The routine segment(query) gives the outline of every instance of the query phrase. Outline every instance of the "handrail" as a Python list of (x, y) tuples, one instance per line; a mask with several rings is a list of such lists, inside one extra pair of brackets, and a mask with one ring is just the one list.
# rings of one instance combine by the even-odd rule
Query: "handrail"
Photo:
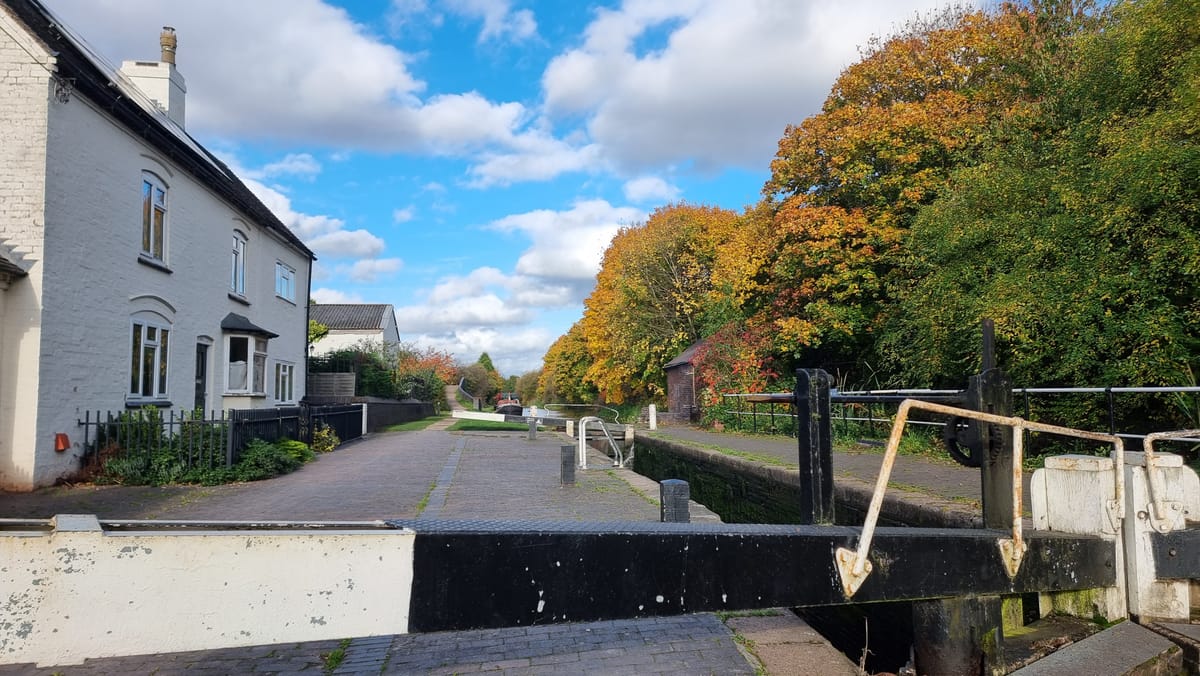
[(603, 420), (596, 416), (585, 416), (579, 420), (578, 463), (579, 469), (587, 469), (587, 459), (586, 455), (587, 443), (586, 429), (589, 422), (597, 422), (609, 443), (610, 447), (614, 453), (614, 466), (624, 467), (626, 460), (621, 449), (612, 437)]
[(1120, 437), (1028, 421), (1015, 417), (1003, 416), (910, 399), (900, 403), (888, 441), (883, 462), (860, 536), (857, 551), (839, 547), (835, 553), (835, 563), (841, 576), (845, 596), (849, 598), (854, 595), (872, 569), (868, 556), (872, 539), (909, 410), (917, 409), (1007, 426), (1013, 429), (1013, 506), (1011, 539), (1001, 538), (998, 543), (1007, 573), (1011, 580), (1017, 573), (1026, 548), (1022, 535), (1022, 466), (1023, 432), (1027, 430), (1105, 442), (1113, 445), (1115, 469), (1114, 499), (1107, 504), (1111, 519), (1119, 522), (1124, 516), (1124, 442)]

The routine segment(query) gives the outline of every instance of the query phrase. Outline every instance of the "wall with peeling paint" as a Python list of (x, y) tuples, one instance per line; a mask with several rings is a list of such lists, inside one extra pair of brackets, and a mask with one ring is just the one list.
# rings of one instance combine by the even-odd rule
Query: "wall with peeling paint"
[(107, 531), (91, 516), (58, 516), (54, 531), (4, 530), (0, 540), (0, 663), (75, 664), (88, 658), (402, 633), (408, 630), (414, 535), (410, 530), (376, 528), (325, 530), (169, 530), (145, 521), (145, 530)]

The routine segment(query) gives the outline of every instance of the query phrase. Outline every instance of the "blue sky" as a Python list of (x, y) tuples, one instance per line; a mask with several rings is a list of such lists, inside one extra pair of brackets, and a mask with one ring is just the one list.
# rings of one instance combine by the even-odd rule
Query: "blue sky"
[(677, 201), (739, 209), (756, 202), (783, 130), (817, 111), (838, 74), (869, 40), (943, 4), (921, 0), (635, 0), (603, 2), (492, 0), (43, 0), (107, 61), (158, 60), (158, 30), (173, 25), (179, 38), (177, 65), (187, 82), (187, 131), (232, 166), (263, 201), (319, 254), (311, 291), (318, 302), (392, 303), (404, 341), (446, 350), (468, 364), (486, 350), (504, 376), (539, 368), (546, 348), (580, 317), (606, 245), (619, 228), (643, 222), (655, 208)]

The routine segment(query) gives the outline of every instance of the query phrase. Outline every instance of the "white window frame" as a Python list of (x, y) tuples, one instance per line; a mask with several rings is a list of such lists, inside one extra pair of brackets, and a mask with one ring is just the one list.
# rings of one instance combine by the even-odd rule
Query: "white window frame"
[(165, 263), (167, 259), (168, 213), (168, 186), (159, 176), (145, 170), (142, 174), (143, 181), (142, 192), (142, 238), (140, 248), (142, 256)]
[[(253, 334), (234, 333), (225, 335), (225, 390), (226, 394), (265, 395), (266, 366), (268, 358), (268, 338)], [(246, 340), (246, 361), (240, 363), (245, 370), (239, 387), (235, 387), (234, 366), (239, 363), (233, 361), (233, 343), (238, 340)]]
[(277, 402), (282, 403), (293, 403), (295, 400), (294, 396), (295, 388), (295, 364), (290, 362), (276, 361), (274, 371), (274, 397)]
[[(169, 359), (171, 326), (167, 324), (135, 318), (131, 323), (130, 361), (129, 384), (127, 391), (127, 401), (158, 401), (167, 399), (169, 390)], [(147, 373), (147, 367), (151, 368), (153, 372)]]
[(231, 291), (240, 296), (245, 296), (245, 275), (248, 238), (238, 230), (233, 231), (231, 279)]
[(281, 261), (277, 261), (275, 268), (275, 292), (277, 296), (290, 302), (295, 302), (295, 269)]

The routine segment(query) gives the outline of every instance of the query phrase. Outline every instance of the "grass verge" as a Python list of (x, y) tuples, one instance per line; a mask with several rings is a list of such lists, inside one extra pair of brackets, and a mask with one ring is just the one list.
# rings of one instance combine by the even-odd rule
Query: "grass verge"
[(447, 430), (453, 432), (506, 431), (528, 431), (529, 425), (525, 423), (517, 423), (497, 422), (482, 420), (478, 420), (460, 419)]
[(387, 426), (382, 431), (386, 432), (409, 431), (417, 431), (425, 429), (432, 424), (448, 417), (448, 415), (437, 415), (419, 420)]

